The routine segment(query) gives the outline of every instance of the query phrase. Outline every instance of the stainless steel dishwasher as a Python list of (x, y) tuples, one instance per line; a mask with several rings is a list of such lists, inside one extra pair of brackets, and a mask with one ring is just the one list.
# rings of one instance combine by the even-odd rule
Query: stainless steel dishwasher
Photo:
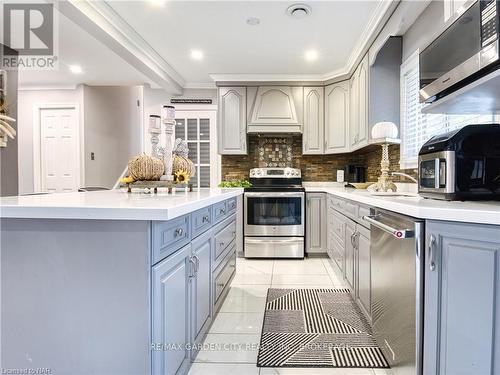
[(371, 209), (371, 215), (363, 218), (371, 224), (371, 295), (372, 323), (374, 335), (386, 358), (391, 365), (393, 372), (398, 375), (422, 374), (422, 351), (423, 341), (422, 337), (423, 313), (423, 262), (424, 222), (413, 218), (378, 209)]

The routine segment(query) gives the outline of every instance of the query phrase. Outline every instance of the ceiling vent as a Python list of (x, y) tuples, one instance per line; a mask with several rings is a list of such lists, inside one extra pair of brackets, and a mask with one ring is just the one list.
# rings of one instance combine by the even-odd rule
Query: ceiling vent
[(287, 14), (291, 17), (295, 19), (302, 19), (308, 16), (312, 11), (311, 7), (305, 4), (294, 4), (287, 8)]

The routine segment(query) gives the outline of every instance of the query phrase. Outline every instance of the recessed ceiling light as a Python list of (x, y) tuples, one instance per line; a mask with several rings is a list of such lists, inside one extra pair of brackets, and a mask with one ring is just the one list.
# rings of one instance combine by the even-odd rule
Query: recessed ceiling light
[(291, 17), (297, 19), (301, 19), (306, 17), (311, 14), (312, 10), (311, 7), (305, 4), (299, 4), (301, 3), (297, 4), (294, 4), (287, 8), (286, 13)]
[(255, 17), (249, 17), (246, 21), (247, 24), (252, 26), (259, 25), (260, 23), (260, 19)]
[(313, 61), (317, 60), (318, 56), (318, 54), (316, 50), (309, 50), (305, 52), (305, 57), (307, 61)]
[(149, 0), (150, 4), (157, 7), (163, 7), (165, 5), (166, 1), (167, 0)]
[(74, 74), (82, 74), (83, 72), (83, 70), (81, 66), (77, 65), (69, 65), (69, 70)]
[(191, 58), (196, 60), (200, 60), (203, 59), (203, 52), (199, 50), (194, 49), (192, 50), (191, 51)]

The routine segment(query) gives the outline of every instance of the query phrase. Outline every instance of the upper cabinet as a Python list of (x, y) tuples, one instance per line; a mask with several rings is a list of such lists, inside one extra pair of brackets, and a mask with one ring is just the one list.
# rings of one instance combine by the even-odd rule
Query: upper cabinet
[(369, 68), (368, 53), (360, 63), (351, 78), (350, 83), (350, 112), (351, 116), (350, 121), (350, 145), (351, 151), (364, 147), (368, 144), (368, 130), (369, 90)]
[(219, 154), (232, 155), (247, 154), (246, 106), (246, 87), (219, 87), (218, 110), (218, 148)]
[(325, 141), (325, 154), (329, 154), (349, 152), (349, 140), (348, 136), (349, 132), (349, 103), (350, 99), (349, 94), (349, 81), (343, 81), (325, 87), (325, 125), (324, 129)]
[(249, 133), (302, 133), (303, 107), (303, 87), (279, 86), (262, 86), (258, 87), (247, 87), (247, 128)]
[(303, 140), (303, 154), (309, 155), (314, 154), (323, 154), (325, 142), (324, 141), (324, 87), (304, 87), (304, 117)]

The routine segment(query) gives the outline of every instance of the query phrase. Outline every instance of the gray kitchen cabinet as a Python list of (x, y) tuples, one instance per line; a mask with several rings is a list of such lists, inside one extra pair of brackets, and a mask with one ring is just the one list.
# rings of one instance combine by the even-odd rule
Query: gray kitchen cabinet
[(291, 86), (261, 86), (257, 87), (247, 87), (247, 131), (250, 133), (301, 133), (303, 120), (303, 87)]
[(159, 263), (152, 268), (152, 335), (151, 340), (155, 347), (152, 353), (152, 374), (173, 374), (186, 372), (189, 367), (190, 361), (189, 350), (185, 345), (177, 350), (167, 347), (171, 345), (189, 343), (189, 321), (190, 311), (189, 307), (190, 291), (190, 276), (192, 272), (192, 267), (188, 260), (191, 254), (191, 245), (187, 245)]
[(324, 154), (330, 154), (350, 152), (349, 143), (349, 104), (350, 100), (349, 91), (349, 81), (343, 81), (325, 87), (325, 126), (324, 124), (325, 143)]
[(326, 253), (327, 242), (326, 225), (327, 212), (326, 195), (325, 193), (306, 193), (306, 253)]
[[(212, 231), (210, 230), (192, 241), (191, 245), (192, 249), (192, 262), (194, 262), (194, 272), (191, 276), (191, 325), (190, 329), (191, 335), (191, 342), (195, 344), (201, 343), (204, 337), (211, 320), (212, 314), (211, 291), (211, 256), (213, 243), (212, 236)], [(196, 355), (197, 351), (193, 350), (190, 355), (193, 360)]]
[(496, 226), (430, 221), (426, 221), (426, 234), (424, 312), (424, 357), (423, 370), (424, 374), (456, 375), (461, 374), (496, 374), (500, 373), (500, 298), (500, 227)]
[(303, 154), (307, 155), (316, 154), (323, 154), (325, 142), (324, 139), (324, 87), (304, 87), (304, 117), (303, 140)]
[(354, 237), (356, 234), (356, 225), (353, 221), (348, 219), (346, 222), (345, 232), (344, 251), (344, 279), (347, 283), (353, 295), (355, 295), (355, 246)]
[(246, 102), (246, 87), (220, 87), (218, 99), (218, 153), (224, 155), (242, 155), (247, 154)]
[(355, 150), (363, 147), (368, 144), (368, 133), (369, 99), (369, 64), (368, 55), (367, 53), (358, 66), (350, 80), (350, 116), (350, 130), (349, 134), (350, 144), (350, 149)]
[(357, 223), (357, 227), (354, 244), (355, 244), (356, 266), (355, 265), (356, 272), (355, 291), (356, 301), (369, 319), (371, 319), (371, 267), (370, 244), (370, 231)]

